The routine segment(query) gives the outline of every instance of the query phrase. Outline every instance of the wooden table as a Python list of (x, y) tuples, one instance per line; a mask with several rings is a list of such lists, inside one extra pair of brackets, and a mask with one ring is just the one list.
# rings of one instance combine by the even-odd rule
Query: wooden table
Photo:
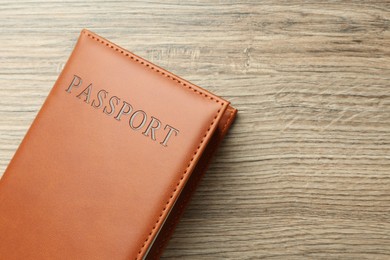
[(166, 1), (47, 1), (30, 0), (0, 2), (0, 173), (4, 171), (67, 59), (82, 28), (88, 28), (128, 49), (229, 100), (239, 109), (239, 117), (223, 144), (177, 229), (163, 258), (196, 259), (390, 259), (390, 21), (390, 1), (333, 1), (329, 3), (317, 1)]

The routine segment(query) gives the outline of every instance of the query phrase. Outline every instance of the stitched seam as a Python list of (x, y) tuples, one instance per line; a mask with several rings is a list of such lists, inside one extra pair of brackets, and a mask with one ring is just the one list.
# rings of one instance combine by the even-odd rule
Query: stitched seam
[(157, 220), (152, 229), (145, 240), (138, 253), (135, 259), (138, 260), (143, 249), (151, 237), (158, 224), (160, 224), (163, 215), (168, 208), (168, 206), (177, 193), (179, 187), (192, 164), (202, 145), (205, 139), (208, 135), (218, 116), (225, 102), (219, 102), (219, 100), (212, 97), (194, 88), (183, 82), (179, 79), (166, 73), (144, 61), (134, 56), (130, 53), (115, 46), (85, 31), (83, 31), (90, 39), (95, 40), (106, 46), (143, 65), (149, 68), (163, 76), (169, 78), (192, 91), (204, 97), (214, 101), (217, 103), (220, 103), (221, 108), (217, 112), (208, 128), (206, 132), (203, 136), (197, 148), (187, 166), (173, 191), (161, 212)]
[[(183, 203), (179, 206), (178, 213), (176, 217), (171, 221), (169, 229), (167, 231), (167, 236), (163, 238), (157, 251), (156, 252), (155, 256), (159, 256), (166, 242), (170, 237), (174, 227), (177, 223), (181, 216), (185, 207), (184, 205), (186, 204), (191, 197), (192, 194), (198, 185), (199, 180), (201, 176), (199, 176), (197, 180), (195, 182), (190, 188), (189, 186), (188, 194), (184, 199)], [(205, 168), (207, 165), (203, 167)]]
[[(180, 219), (181, 215), (182, 214), (185, 207), (184, 204), (185, 203), (190, 199), (190, 195), (189, 195), (185, 197), (183, 204), (179, 206), (178, 212), (174, 219), (173, 219), (169, 228), (167, 231), (168, 236), (164, 237), (164, 238), (161, 242), (159, 247), (155, 254), (155, 256), (159, 256), (166, 242), (169, 238), (167, 237), (170, 237), (174, 227), (178, 220)], [(192, 194), (197, 185), (194, 184), (194, 185), (190, 187), (189, 194)]]
[(177, 193), (178, 189), (178, 188), (184, 179), (185, 175), (188, 173), (188, 169), (190, 168), (193, 163), (194, 159), (208, 134), (210, 132), (211, 128), (215, 122), (215, 121), (218, 116), (221, 110), (220, 108), (217, 112), (217, 113), (203, 137), (192, 157), (181, 177), (177, 183), (176, 186), (173, 191), (165, 205), (157, 220), (145, 241), (144, 242), (138, 253), (137, 257), (135, 259), (137, 260), (142, 252), (142, 251), (146, 244), (149, 240), (157, 226), (160, 222), (164, 213), (168, 208), (168, 206)]
[[(197, 181), (190, 187), (188, 195), (185, 198), (183, 204), (179, 206), (179, 211), (177, 212), (181, 212), (172, 220), (170, 227), (167, 231), (167, 233), (171, 233), (176, 223), (179, 219), (182, 212), (184, 208), (184, 205), (191, 195), (190, 195), (197, 186)], [(233, 118), (234, 110), (231, 110), (228, 118), (222, 129), (221, 134), (223, 135), (226, 129)], [(165, 243), (168, 239), (166, 236), (161, 242), (159, 247), (157, 250), (155, 255), (158, 256), (160, 255)], [(207, 167), (207, 163), (204, 167), (205, 168)], [(204, 170), (205, 169), (201, 170), (204, 171)]]
[[(180, 205), (179, 208), (177, 216), (173, 219), (169, 228), (167, 231), (168, 234), (171, 233), (176, 223), (180, 218), (181, 212), (183, 211), (184, 205), (186, 202), (185, 201), (190, 199), (190, 195), (187, 195), (184, 200), (183, 205)], [(230, 114), (223, 127), (221, 132), (222, 134), (223, 135), (230, 122), (231, 122), (233, 118), (234, 110), (232, 110), (234, 109), (230, 110)], [(168, 239), (168, 237), (166, 237), (161, 241), (160, 245), (157, 250), (155, 255), (157, 256), (160, 255), (165, 243)], [(195, 184), (188, 188), (190, 189), (188, 194), (190, 194), (192, 193), (194, 189), (196, 189), (198, 183), (196, 180)], [(199, 179), (201, 176), (200, 174)], [(207, 166), (206, 164), (205, 168)]]
[[(160, 69), (153, 66), (144, 60), (139, 58), (135, 56), (131, 53), (125, 50), (119, 48), (103, 40), (96, 36), (92, 35), (92, 34), (85, 31), (82, 32), (87, 35), (90, 38), (99, 42), (109, 48), (110, 48), (127, 57), (134, 61), (135, 61), (156, 72), (163, 76), (167, 77), (183, 86), (202, 96), (214, 101), (219, 104), (219, 100), (201, 91), (194, 88), (188, 84), (176, 77), (168, 74)], [(223, 106), (223, 102), (222, 102), (221, 106)]]

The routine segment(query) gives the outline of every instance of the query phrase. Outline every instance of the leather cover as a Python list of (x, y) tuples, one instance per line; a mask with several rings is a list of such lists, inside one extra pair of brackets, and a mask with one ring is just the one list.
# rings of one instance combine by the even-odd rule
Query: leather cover
[(83, 30), (67, 63), (7, 168), (0, 182), (0, 259), (154, 259), (159, 257), (193, 192), (205, 170), (213, 153), (234, 120), (237, 110), (230, 106), (229, 102), (143, 59), (87, 30)]

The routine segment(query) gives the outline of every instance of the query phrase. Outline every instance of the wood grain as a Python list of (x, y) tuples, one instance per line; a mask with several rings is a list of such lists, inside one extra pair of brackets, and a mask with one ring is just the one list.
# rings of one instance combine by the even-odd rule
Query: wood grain
[(239, 110), (239, 117), (223, 144), (177, 229), (164, 255), (166, 259), (390, 259), (390, 31), (390, 3), (386, 1), (179, 1), (168, 0), (164, 1), (51, 1), (26, 0), (0, 2), (0, 172), (4, 171), (67, 59), (82, 28), (86, 27), (130, 50), (231, 101)]

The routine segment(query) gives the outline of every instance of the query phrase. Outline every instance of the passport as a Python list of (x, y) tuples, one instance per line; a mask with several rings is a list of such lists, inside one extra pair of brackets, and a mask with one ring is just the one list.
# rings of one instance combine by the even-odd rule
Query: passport
[(0, 180), (0, 259), (155, 259), (160, 256), (212, 157), (236, 117), (237, 111), (228, 101), (201, 88), (128, 51), (88, 30), (83, 29), (71, 55)]

